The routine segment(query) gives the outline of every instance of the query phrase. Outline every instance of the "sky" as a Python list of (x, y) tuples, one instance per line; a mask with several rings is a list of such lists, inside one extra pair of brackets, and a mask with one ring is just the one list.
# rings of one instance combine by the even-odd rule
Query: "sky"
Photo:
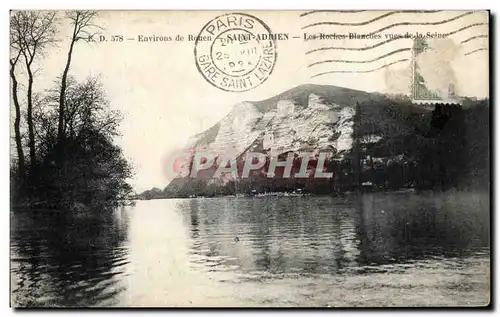
[[(372, 92), (409, 93), (412, 75), (411, 53), (412, 39), (395, 40), (383, 45), (375, 46), (396, 34), (434, 32), (445, 34), (455, 32), (442, 42), (438, 41), (434, 47), (444, 47), (442, 51), (433, 51), (423, 58), (422, 68), (429, 83), (439, 88), (442, 78), (453, 82), (460, 95), (483, 98), (488, 96), (488, 16), (486, 12), (449, 11), (428, 13), (406, 13), (382, 11), (372, 11), (345, 13), (319, 12), (301, 16), (301, 11), (266, 11), (244, 12), (259, 17), (274, 33), (289, 33), (291, 39), (276, 43), (277, 58), (273, 72), (263, 84), (246, 92), (230, 92), (219, 89), (207, 82), (195, 66), (194, 41), (186, 41), (189, 34), (196, 36), (207, 22), (226, 12), (205, 11), (102, 11), (96, 23), (104, 29), (100, 33), (109, 39), (114, 35), (125, 37), (123, 42), (76, 43), (70, 74), (81, 80), (90, 75), (100, 76), (112, 108), (122, 111), (125, 117), (120, 129), (122, 136), (116, 140), (134, 167), (136, 174), (131, 183), (138, 192), (155, 187), (164, 188), (168, 182), (162, 172), (162, 159), (173, 148), (184, 146), (190, 136), (204, 131), (219, 121), (238, 103), (244, 101), (256, 101), (272, 97), (296, 86), (308, 83), (334, 85)], [(71, 29), (64, 19), (60, 25), (60, 41), (57, 47), (47, 49), (43, 58), (37, 61), (39, 69), (35, 81), (35, 91), (41, 91), (51, 86), (56, 77), (62, 73), (66, 57)], [(304, 40), (304, 36), (315, 34), (366, 34), (380, 30), (380, 38), (354, 39)], [(153, 42), (138, 42), (138, 35), (174, 37), (179, 34), (185, 37), (185, 41)], [(334, 46), (347, 49), (310, 51)], [(320, 72), (326, 74), (311, 78)]]

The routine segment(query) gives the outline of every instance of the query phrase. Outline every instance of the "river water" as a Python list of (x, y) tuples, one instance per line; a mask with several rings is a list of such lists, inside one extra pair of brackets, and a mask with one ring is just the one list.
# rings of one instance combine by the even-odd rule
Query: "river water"
[(96, 211), (94, 215), (39, 212), (16, 212), (11, 214), (11, 300), (14, 307), (108, 306), (131, 307), (169, 307), (248, 306), (252, 307), (301, 306), (329, 307), (348, 306), (467, 306), (488, 305), (490, 298), (490, 206), (488, 193), (455, 192), (439, 193), (416, 193), (371, 194), (341, 198), (321, 197), (281, 197), (181, 199), (138, 201), (136, 206), (109, 211)]

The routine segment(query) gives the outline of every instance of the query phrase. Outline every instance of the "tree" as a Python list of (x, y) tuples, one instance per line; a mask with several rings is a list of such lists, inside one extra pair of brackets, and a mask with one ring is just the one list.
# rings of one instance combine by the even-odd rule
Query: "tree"
[[(132, 169), (114, 140), (119, 135), (118, 128), (122, 118), (120, 113), (111, 109), (100, 81), (98, 77), (90, 77), (81, 83), (69, 75), (70, 66), (75, 43), (79, 41), (93, 42), (91, 30), (98, 27), (91, 23), (97, 13), (92, 11), (74, 11), (67, 14), (73, 28), (66, 64), (56, 87), (41, 93), (35, 93), (34, 84), (36, 71), (35, 67), (37, 58), (43, 55), (46, 46), (56, 43), (56, 12), (20, 11), (12, 14), (11, 18), (10, 43), (11, 48), (10, 65), (10, 73), (15, 116), (14, 127), (18, 161), (16, 174), (25, 186), (13, 186), (15, 197), (24, 204), (60, 208), (95, 205), (107, 205), (126, 202), (131, 198), (132, 188), (125, 181), (132, 176)], [(19, 66), (26, 72), (26, 107), (24, 108), (20, 99), (18, 78)], [(24, 156), (23, 139), (27, 135), (30, 159), (28, 167)], [(21, 127), (24, 109), (26, 110), (27, 133), (23, 134)]]
[[(15, 114), (14, 129), (16, 146), (18, 163), (18, 175), (19, 181), (23, 179), (25, 175), (25, 160), (22, 142), (20, 129), (21, 113), (20, 105), (18, 97), (18, 83), (15, 72), (18, 61), (21, 53), (18, 50), (14, 57), (10, 59), (10, 75), (12, 82), (12, 96), (15, 108)], [(11, 39), (11, 47), (16, 44)]]
[[(56, 43), (56, 12), (51, 11), (47, 12), (43, 11), (17, 11), (11, 17), (10, 25), (11, 43), (11, 47), (16, 57), (11, 62), (11, 77), (13, 81), (13, 95), (16, 112), (15, 130), (19, 129), (19, 120), (18, 112), (20, 108), (17, 93), (17, 82), (15, 76), (14, 69), (20, 57), (22, 56), (28, 77), (28, 82), (26, 95), (27, 107), (28, 142), (31, 165), (35, 165), (36, 160), (35, 137), (33, 119), (33, 92), (34, 74), (33, 63), (37, 57), (43, 54), (43, 49)], [(21, 155), (18, 144), (18, 156), (20, 156), (20, 164), (24, 164), (24, 157)], [(19, 142), (18, 133), (16, 131), (16, 142)]]
[(82, 40), (88, 43), (94, 41), (93, 37), (96, 33), (92, 33), (93, 30), (100, 28), (92, 22), (97, 16), (97, 11), (72, 11), (67, 14), (73, 28), (66, 63), (61, 78), (61, 82), (59, 96), (58, 125), (57, 135), (58, 143), (58, 163), (63, 159), (64, 152), (65, 134), (66, 134), (64, 121), (65, 117), (65, 105), (68, 75), (71, 64), (74, 46), (78, 41)]
[(126, 179), (132, 176), (132, 169), (124, 157), (122, 151), (113, 141), (115, 137), (119, 135), (118, 128), (122, 118), (118, 111), (110, 109), (100, 79), (91, 76), (81, 83), (69, 76), (65, 101), (66, 109), (64, 122), (67, 133), (65, 139), (66, 154), (61, 165), (56, 164), (57, 154), (57, 130), (56, 125), (59, 115), (59, 89), (55, 88), (48, 91), (43, 101), (36, 108), (37, 118), (36, 122), (37, 140), (40, 155), (43, 159), (40, 163), (37, 187), (37, 196), (68, 206), (77, 202), (87, 205), (99, 203), (112, 203), (128, 199), (133, 189), (126, 183)]

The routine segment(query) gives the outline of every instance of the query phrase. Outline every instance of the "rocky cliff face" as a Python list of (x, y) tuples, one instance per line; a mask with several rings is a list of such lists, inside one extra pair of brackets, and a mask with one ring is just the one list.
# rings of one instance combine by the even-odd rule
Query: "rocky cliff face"
[[(219, 122), (209, 129), (191, 138), (185, 148), (192, 151), (208, 151), (212, 153), (230, 153), (232, 157), (238, 158), (238, 169), (239, 173), (247, 152), (267, 153), (268, 158), (289, 152), (297, 154), (307, 153), (311, 154), (308, 170), (313, 175), (317, 160), (316, 154), (327, 151), (331, 160), (340, 162), (348, 156), (353, 146), (354, 122), (357, 104), (377, 102), (388, 100), (384, 95), (368, 93), (334, 86), (312, 85), (302, 85), (289, 90), (279, 95), (263, 101), (248, 101), (239, 103)], [(164, 190), (167, 196), (188, 196), (196, 192), (206, 194), (211, 191), (205, 186), (214, 186), (212, 191), (215, 195), (223, 186), (227, 190), (227, 179), (214, 177), (217, 166), (197, 172), (198, 177), (194, 179), (187, 177), (174, 179)], [(262, 169), (245, 181), (238, 181), (238, 189), (233, 188), (231, 192), (242, 191), (243, 183), (248, 182), (248, 189), (275, 190), (280, 187), (292, 188), (305, 179), (275, 180), (262, 178), (269, 162)], [(293, 170), (300, 168), (300, 160), (294, 162)], [(278, 168), (276, 171), (278, 179), (282, 171)]]
[(300, 152), (306, 151), (311, 152), (327, 151), (334, 152), (339, 157), (352, 148), (353, 121), (356, 101), (370, 99), (370, 94), (363, 92), (331, 86), (306, 85), (297, 87), (273, 98), (258, 102), (243, 102), (235, 105), (230, 113), (214, 126), (206, 131), (191, 138), (187, 147), (191, 149), (223, 151), (231, 149), (236, 151), (240, 155), (250, 151), (272, 150), (276, 153), (284, 153), (289, 151)]
[[(302, 85), (267, 100), (239, 103), (218, 123), (206, 131), (191, 138), (187, 148), (191, 150), (218, 152), (228, 151), (237, 158), (238, 172), (243, 165), (245, 153), (252, 152), (267, 153), (268, 160), (262, 169), (253, 171), (249, 178), (240, 178), (234, 182), (221, 178), (213, 178), (217, 166), (198, 172), (204, 174), (196, 178), (183, 177), (174, 179), (163, 191), (164, 197), (188, 197), (192, 195), (216, 196), (239, 193), (287, 191), (298, 189), (317, 194), (325, 194), (355, 190), (363, 182), (371, 183), (377, 188), (386, 190), (410, 187), (426, 189), (445, 188), (456, 186), (488, 187), (489, 168), (488, 128), (489, 112), (489, 101), (463, 97), (463, 106), (451, 105), (429, 109), (414, 105), (408, 97), (370, 93), (332, 86)], [(307, 152), (313, 154), (324, 152), (333, 153), (325, 168), (335, 176), (325, 182), (311, 178), (281, 178), (278, 170), (272, 179), (265, 176), (271, 154), (275, 156), (288, 152)], [(292, 170), (292, 176), (300, 165), (300, 159), (296, 156)], [(314, 171), (314, 162), (306, 167)], [(282, 154), (279, 159), (283, 161), (286, 156)]]

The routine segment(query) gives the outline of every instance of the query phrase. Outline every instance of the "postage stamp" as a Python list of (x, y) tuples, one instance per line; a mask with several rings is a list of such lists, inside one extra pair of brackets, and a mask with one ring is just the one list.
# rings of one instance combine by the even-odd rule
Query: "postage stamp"
[(413, 102), (419, 104), (434, 104), (439, 103), (444, 104), (459, 104), (460, 100), (457, 95), (455, 77), (451, 62), (454, 57), (453, 42), (446, 38), (436, 39), (428, 39), (424, 37), (417, 37), (413, 39), (412, 82), (411, 90)]
[(271, 30), (263, 21), (252, 15), (241, 13), (229, 13), (217, 17), (207, 23), (202, 29), (196, 39), (194, 53), (198, 70), (209, 83), (222, 90), (233, 92), (240, 92), (250, 90), (260, 85), (267, 80), (274, 68), (277, 59), (276, 42), (273, 38)]

